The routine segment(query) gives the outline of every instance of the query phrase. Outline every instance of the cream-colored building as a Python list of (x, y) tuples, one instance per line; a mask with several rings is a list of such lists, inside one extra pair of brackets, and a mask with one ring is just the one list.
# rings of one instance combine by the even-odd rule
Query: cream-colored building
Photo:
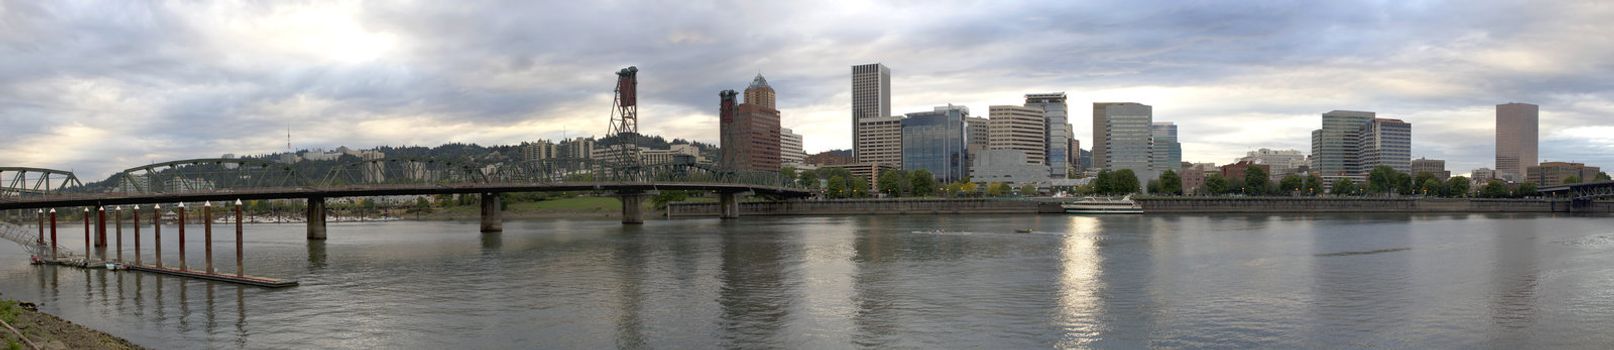
[(1044, 112), (1039, 108), (1008, 105), (989, 106), (990, 125), (989, 130), (990, 148), (996, 150), (1016, 150), (1023, 151), (1026, 157), (1026, 164), (1046, 165), (1046, 123)]
[(858, 121), (858, 128), (859, 136), (856, 141), (858, 150), (857, 161), (863, 163), (872, 163), (881, 166), (892, 166), (900, 169), (902, 165), (902, 123), (903, 117), (897, 116), (887, 117), (865, 118)]
[(781, 131), (781, 139), (780, 154), (781, 163), (795, 166), (798, 168), (804, 164), (807, 154), (804, 152), (802, 135), (794, 133), (792, 129), (784, 128)]

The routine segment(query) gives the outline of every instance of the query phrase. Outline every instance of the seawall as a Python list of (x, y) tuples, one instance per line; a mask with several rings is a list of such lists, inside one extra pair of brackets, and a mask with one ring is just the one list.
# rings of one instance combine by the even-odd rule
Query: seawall
[(1144, 207), (1146, 213), (1403, 213), (1542, 213), (1565, 212), (1588, 213), (1614, 213), (1614, 203), (1604, 202), (1594, 202), (1588, 207), (1572, 208), (1569, 201), (1542, 199), (1418, 198), (1298, 198), (1276, 197), (1152, 197), (1135, 199)]
[[(1013, 199), (870, 199), (866, 200), (823, 200), (756, 202), (740, 202), (741, 216), (819, 215), (896, 215), (919, 214), (1017, 214), (1062, 213), (1058, 203)], [(699, 217), (719, 215), (718, 203), (678, 203), (668, 203), (666, 217)]]
[[(1135, 199), (1149, 214), (1194, 213), (1551, 213), (1555, 212), (1596, 213), (1614, 213), (1614, 202), (1605, 201), (1593, 202), (1588, 206), (1571, 209), (1570, 202), (1543, 199), (1355, 198), (1242, 197), (1147, 197)], [(1044, 199), (885, 199), (746, 202), (740, 204), (741, 216), (886, 215), (980, 214), (1017, 214), (1062, 213), (1059, 201), (1075, 199)], [(679, 203), (668, 204), (666, 217), (707, 217), (720, 215), (717, 203)]]

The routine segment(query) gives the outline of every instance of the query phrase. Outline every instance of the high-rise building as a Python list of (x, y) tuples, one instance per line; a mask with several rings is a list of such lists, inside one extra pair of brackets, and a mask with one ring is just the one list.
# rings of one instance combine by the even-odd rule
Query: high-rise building
[(1070, 145), (1068, 149), (1069, 158), (1069, 165), (1073, 172), (1079, 172), (1087, 170), (1082, 165), (1083, 161), (1081, 155), (1082, 153), (1079, 139), (1072, 137), (1070, 140)]
[(781, 163), (786, 164), (799, 165), (804, 164), (807, 155), (804, 151), (803, 146), (803, 139), (801, 135), (793, 132), (793, 130), (786, 128), (781, 128), (780, 135), (781, 136), (780, 155)]
[(982, 117), (969, 117), (965, 119), (968, 136), (968, 145), (973, 149), (977, 147), (984, 149), (990, 147), (990, 122), (988, 118)]
[(1025, 94), (1025, 107), (1030, 107), (1042, 110), (1044, 114), (1045, 130), (1045, 144), (1047, 148), (1045, 155), (1053, 178), (1066, 178), (1070, 167), (1069, 158), (1069, 140), (1073, 138), (1072, 129), (1069, 123), (1068, 114), (1067, 97), (1062, 91), (1053, 93)]
[(1121, 102), (1119, 103), (1094, 103), (1093, 117), (1094, 123), (1093, 167), (1106, 170), (1131, 169), (1142, 184), (1155, 178), (1156, 174), (1152, 169), (1152, 107), (1141, 103)]
[(736, 93), (731, 90), (720, 91), (720, 108), (721, 166), (728, 169), (760, 171), (777, 171), (780, 167), (781, 146), (780, 125), (780, 113), (775, 109), (767, 106), (773, 104), (774, 91), (759, 74), (747, 88), (745, 95), (747, 99), (745, 103), (736, 105), (734, 100)]
[(520, 146), (522, 161), (538, 161), (559, 158), (559, 147), (554, 143), (547, 140), (539, 140), (535, 142), (523, 142)]
[(1540, 187), (1555, 186), (1571, 183), (1581, 183), (1595, 181), (1600, 171), (1599, 167), (1586, 166), (1581, 163), (1557, 162), (1543, 162), (1538, 165), (1527, 167), (1525, 176), (1524, 183), (1532, 183)]
[(989, 129), (991, 149), (1006, 150), (1021, 150), (1027, 157), (1025, 164), (1047, 165), (1046, 153), (1047, 147), (1046, 129), (1047, 125), (1045, 111), (1032, 107), (1026, 107), (1007, 105), (989, 106), (990, 125)]
[(1322, 114), (1322, 128), (1312, 132), (1312, 157), (1311, 172), (1331, 181), (1335, 178), (1346, 177), (1355, 177), (1361, 166), (1358, 150), (1360, 146), (1360, 133), (1363, 126), (1368, 124), (1376, 117), (1374, 112), (1335, 110)]
[(1181, 174), (1182, 152), (1181, 145), (1178, 138), (1178, 127), (1172, 122), (1154, 122), (1151, 126), (1152, 142), (1153, 142), (1151, 159), (1153, 171), (1160, 173), (1169, 170)]
[(1516, 181), (1522, 179), (1526, 168), (1538, 164), (1539, 110), (1538, 105), (1523, 103), (1508, 103), (1495, 106), (1495, 131), (1496, 135), (1495, 154), (1495, 169), (1500, 178)]
[(924, 169), (928, 171), (942, 182), (958, 181), (965, 177), (969, 161), (966, 149), (968, 142), (965, 121), (969, 114), (967, 106), (941, 106), (930, 112), (909, 113), (901, 122), (902, 128), (902, 169), (909, 171)]
[(1365, 124), (1359, 134), (1358, 158), (1360, 165), (1356, 174), (1360, 176), (1365, 176), (1370, 173), (1373, 168), (1379, 166), (1388, 166), (1399, 172), (1406, 173), (1411, 173), (1411, 124), (1397, 119), (1376, 118), (1372, 122)]
[(898, 116), (886, 117), (864, 118), (858, 122), (860, 137), (855, 140), (856, 148), (862, 152), (853, 157), (855, 162), (869, 163), (901, 169), (903, 158), (902, 152), (903, 142), (902, 121), (904, 117)]
[(1450, 178), (1451, 172), (1445, 169), (1445, 160), (1420, 158), (1411, 161), (1411, 170), (1410, 175), (1415, 176), (1424, 173), (1428, 173), (1434, 176), (1440, 180), (1444, 181)]
[(890, 69), (878, 63), (852, 66), (851, 86), (852, 96), (852, 107), (853, 157), (861, 161), (877, 161), (872, 159), (863, 159), (861, 155), (865, 152), (863, 138), (875, 136), (865, 132), (863, 120), (878, 118), (886, 118), (891, 116), (890, 103)]

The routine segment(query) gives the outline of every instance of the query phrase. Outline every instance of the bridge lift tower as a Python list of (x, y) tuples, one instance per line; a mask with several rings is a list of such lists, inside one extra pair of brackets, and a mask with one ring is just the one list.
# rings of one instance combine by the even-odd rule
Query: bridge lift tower
[(638, 143), (636, 89), (637, 82), (636, 75), (638, 70), (634, 65), (617, 71), (618, 78), (615, 89), (615, 96), (611, 113), (609, 130), (607, 136), (616, 138), (618, 143), (612, 146), (613, 160), (618, 169), (632, 168), (638, 165), (639, 155)]

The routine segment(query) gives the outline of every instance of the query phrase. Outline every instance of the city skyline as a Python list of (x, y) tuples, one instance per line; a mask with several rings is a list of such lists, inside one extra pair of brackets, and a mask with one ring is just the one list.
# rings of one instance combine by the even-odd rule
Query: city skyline
[[(1021, 104), (1026, 93), (1065, 91), (1075, 138), (1092, 144), (1088, 106), (1095, 101), (1134, 101), (1155, 107), (1156, 118), (1180, 124), (1184, 161), (1228, 163), (1254, 148), (1308, 149), (1317, 114), (1332, 110), (1365, 110), (1418, 125), (1411, 156), (1448, 160), (1448, 169), (1493, 168), (1494, 105), (1511, 101), (1540, 105), (1540, 161), (1569, 161), (1597, 165), (1614, 164), (1614, 86), (1596, 77), (1610, 76), (1614, 45), (1584, 40), (1607, 32), (1599, 20), (1614, 15), (1614, 9), (1597, 3), (1231, 4), (1130, 7), (1115, 3), (929, 4), (918, 8), (887, 4), (753, 4), (721, 6), (573, 4), (563, 8), (539, 4), (469, 4), (462, 10), (354, 4), (84, 4), (56, 3), (9, 4), (0, 16), (15, 29), (0, 38), (0, 113), (9, 124), (0, 149), (0, 164), (70, 169), (93, 178), (152, 161), (285, 151), (288, 125), (297, 149), (470, 143), (497, 144), (605, 133), (613, 70), (630, 65), (641, 66), (642, 132), (715, 144), (720, 140), (710, 92), (741, 85), (760, 71), (790, 96), (779, 96), (782, 125), (804, 136), (806, 152), (851, 148), (847, 67), (879, 61), (891, 69), (891, 115), (923, 111), (946, 103), (977, 108)], [(611, 6), (635, 6), (644, 25), (623, 29), (577, 18), (619, 9)], [(924, 15), (893, 19), (885, 14), (910, 12)], [(1004, 16), (1026, 19), (1006, 25)], [(58, 152), (33, 151), (42, 144)]]

